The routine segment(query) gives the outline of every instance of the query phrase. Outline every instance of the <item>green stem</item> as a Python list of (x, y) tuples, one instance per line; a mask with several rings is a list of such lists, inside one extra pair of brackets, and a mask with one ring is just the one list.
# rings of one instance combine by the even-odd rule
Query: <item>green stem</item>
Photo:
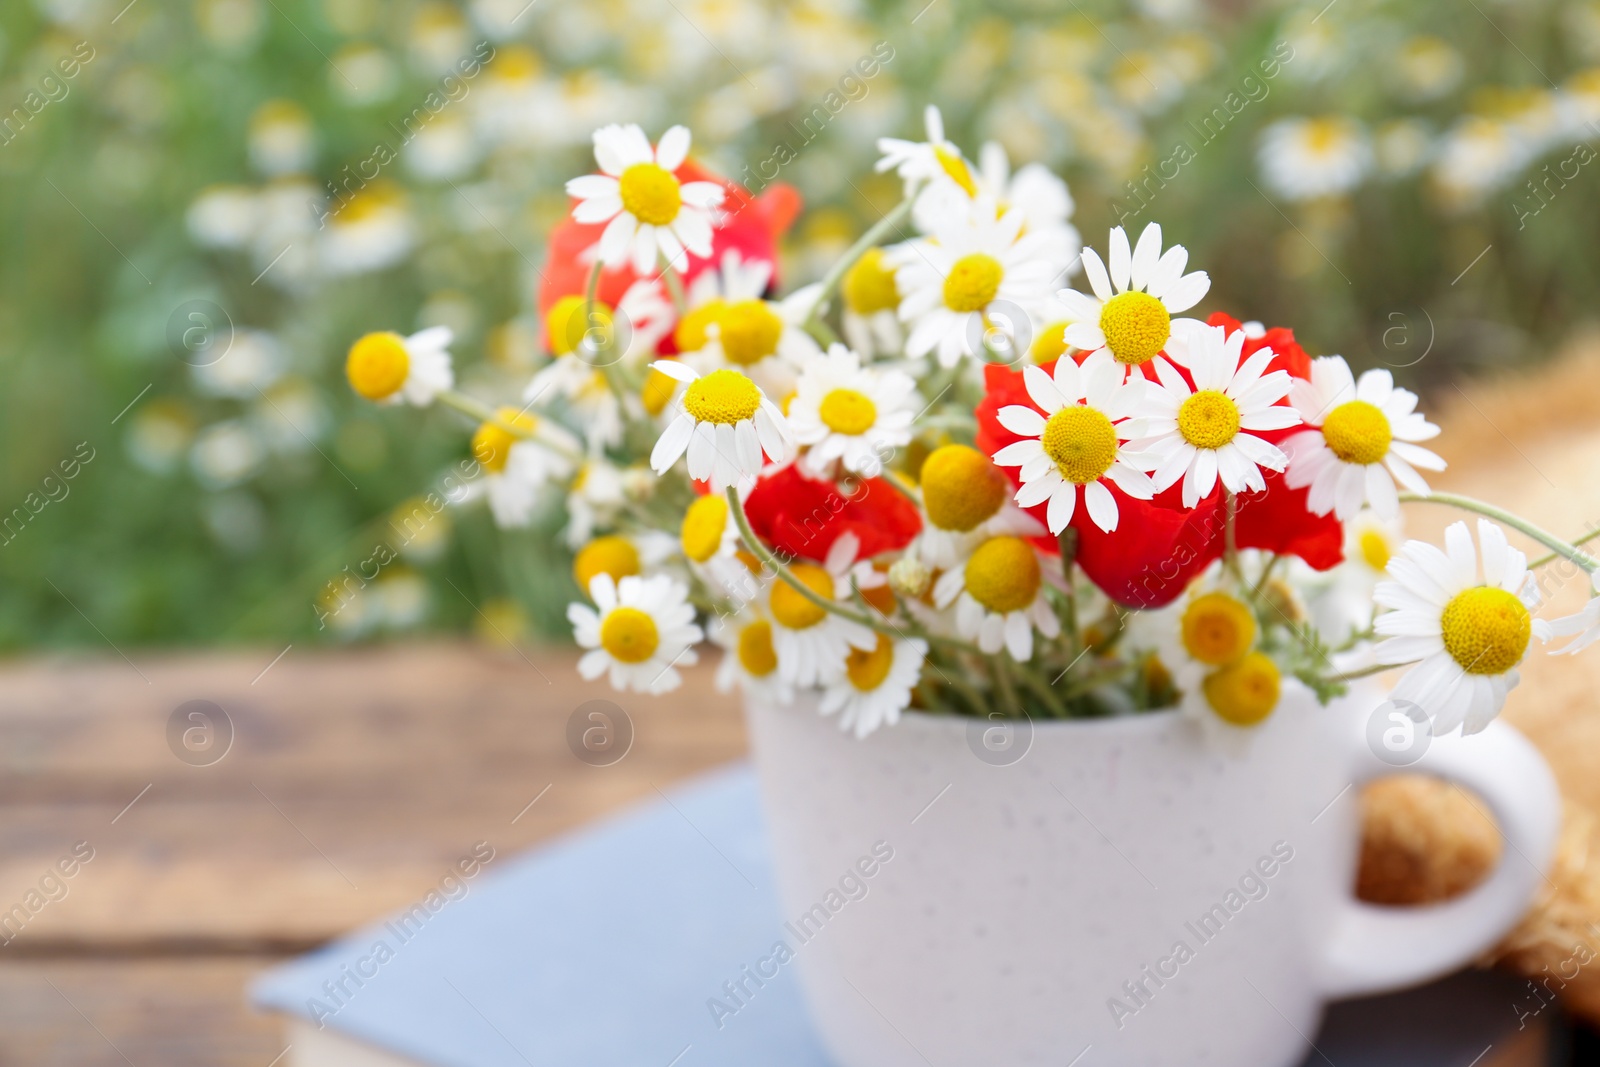
[(530, 436), (527, 431), (502, 422), (493, 408), (471, 397), (451, 389), (439, 391), (437, 398), (444, 404), (482, 423), (492, 423), (518, 439), (524, 439)]
[(662, 276), (677, 314), (681, 318), (687, 311), (686, 300), (681, 278), (676, 270), (663, 254), (659, 258)]
[(492, 424), (519, 440), (537, 439), (541, 445), (576, 462), (582, 462), (585, 457), (554, 441), (539, 437), (537, 427), (532, 431), (511, 424), (501, 418), (495, 409), (467, 395), (452, 389), (439, 391), (437, 398), (441, 403), (458, 411), (481, 423)]
[(1069, 714), (1065, 703), (1049, 684), (1025, 666), (1019, 666), (1018, 675), (1024, 684), (1049, 710), (1054, 718), (1068, 718)]
[(1243, 578), (1238, 561), (1237, 534), (1237, 499), (1234, 493), (1224, 489), (1225, 511), (1225, 565), (1242, 582)]
[(903, 201), (866, 231), (825, 274), (820, 283), (816, 300), (802, 325), (811, 333), (813, 323), (819, 321), (822, 310), (849, 270), (868, 250), (878, 245), (892, 231), (898, 228), (910, 215), (913, 201), (909, 199)]
[(1250, 595), (1252, 599), (1258, 602), (1262, 600), (1264, 592), (1271, 578), (1272, 573), (1282, 557), (1276, 553), (1273, 553), (1263, 568), (1259, 577), (1252, 587)]
[(840, 338), (826, 322), (819, 318), (814, 320), (808, 319), (803, 326), (815, 341), (825, 348), (831, 347), (832, 345), (842, 343)]
[(1400, 664), (1376, 664), (1369, 667), (1330, 676), (1328, 680), (1332, 682), (1349, 682), (1413, 665), (1410, 662)]
[(1019, 718), (1025, 713), (1017, 693), (1014, 679), (1012, 673), (1013, 663), (1007, 651), (992, 657), (991, 664), (1003, 702), (1008, 705)]
[[(1600, 536), (1600, 527), (1597, 527), (1589, 532), (1568, 542), (1571, 545), (1575, 547), (1586, 543)], [(1528, 564), (1530, 569), (1535, 569), (1546, 565), (1561, 557), (1559, 553), (1552, 552), (1533, 561)]]
[(1079, 534), (1077, 528), (1068, 525), (1058, 536), (1065, 589), (1064, 596), (1066, 607), (1064, 629), (1069, 639), (1069, 647), (1075, 651), (1081, 644), (1077, 613), (1077, 602), (1074, 577)]
[(1124, 663), (1103, 671), (1088, 675), (1064, 691), (1064, 698), (1069, 700), (1081, 696), (1106, 683), (1114, 680), (1127, 673), (1132, 668), (1131, 664)]
[(1457, 494), (1441, 493), (1424, 494), (1404, 492), (1399, 494), (1401, 502), (1421, 502), (1441, 504), (1488, 517), (1515, 529), (1550, 549), (1553, 557), (1567, 558), (1591, 575), (1600, 564), (1568, 542), (1519, 517), (1493, 505)]

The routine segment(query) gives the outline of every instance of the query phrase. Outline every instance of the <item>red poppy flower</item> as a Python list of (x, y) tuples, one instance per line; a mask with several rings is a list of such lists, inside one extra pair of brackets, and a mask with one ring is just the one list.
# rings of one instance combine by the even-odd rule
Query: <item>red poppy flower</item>
[(792, 464), (762, 477), (744, 505), (753, 532), (779, 552), (823, 563), (837, 536), (850, 531), (859, 538), (861, 559), (904, 549), (921, 530), (920, 512), (903, 494), (882, 478), (864, 479), (854, 493), (847, 496), (832, 481), (809, 478)]
[[(737, 250), (746, 261), (762, 261), (775, 265), (772, 285), (776, 285), (777, 241), (790, 226), (802, 206), (798, 192), (781, 182), (770, 185), (757, 197), (738, 184), (709, 173), (693, 161), (686, 161), (675, 173), (681, 182), (716, 181), (726, 189), (720, 224), (714, 229), (712, 257), (704, 258), (690, 255), (684, 281), (687, 285), (730, 250)], [(537, 295), (541, 320), (561, 297), (585, 294), (592, 263), (583, 255), (597, 243), (606, 223), (582, 224), (569, 215), (553, 229)], [(613, 308), (639, 276), (628, 266), (602, 271), (596, 297)], [(663, 351), (673, 351), (670, 334), (663, 344)]]

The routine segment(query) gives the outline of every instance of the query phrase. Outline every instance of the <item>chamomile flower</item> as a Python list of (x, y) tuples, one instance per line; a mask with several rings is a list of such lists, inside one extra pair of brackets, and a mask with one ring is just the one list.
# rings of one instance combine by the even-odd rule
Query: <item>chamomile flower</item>
[(924, 113), (927, 140), (919, 142), (887, 137), (878, 139), (877, 146), (882, 155), (874, 168), (878, 172), (895, 171), (903, 181), (908, 195), (930, 181), (947, 178), (963, 188), (970, 195), (977, 195), (971, 169), (963, 158), (960, 149), (945, 138), (941, 112), (935, 105), (928, 105)]
[(1016, 662), (1026, 662), (1032, 657), (1034, 629), (1047, 638), (1059, 637), (1060, 623), (1043, 592), (1047, 579), (1059, 582), (1059, 576), (1048, 569), (1060, 564), (1044, 559), (1026, 539), (1012, 535), (993, 536), (975, 546), (962, 565), (942, 573), (934, 586), (934, 601), (941, 610), (955, 604), (956, 632), (964, 639), (975, 640), (982, 652), (992, 655), (1004, 648)]
[(941, 367), (953, 367), (962, 356), (977, 352), (997, 304), (1023, 307), (1038, 300), (1065, 264), (1050, 258), (1050, 239), (1046, 234), (1024, 233), (1024, 214), (1014, 208), (998, 214), (994, 200), (982, 197), (968, 205), (968, 210), (948, 214), (940, 219), (931, 236), (894, 247), (888, 254), (902, 298), (898, 316), (911, 327), (905, 350), (910, 359), (920, 359), (935, 350)]
[[(801, 687), (820, 684), (843, 670), (850, 648), (874, 649), (877, 635), (867, 627), (821, 607), (782, 579), (773, 581), (766, 604), (773, 623), (772, 637), (782, 680)], [(854, 533), (844, 533), (834, 540), (822, 565), (801, 561), (791, 564), (788, 571), (822, 601), (847, 603), (850, 593), (850, 576), (860, 544)]]
[(1300, 414), (1292, 407), (1276, 403), (1291, 391), (1293, 379), (1285, 370), (1263, 373), (1275, 354), (1264, 346), (1241, 364), (1244, 331), (1225, 337), (1223, 327), (1203, 327), (1192, 334), (1188, 364), (1194, 380), (1193, 388), (1165, 359), (1156, 363), (1159, 385), (1147, 392), (1145, 427), (1150, 436), (1137, 444), (1151, 462), (1152, 479), (1158, 493), (1183, 480), (1182, 505), (1190, 509), (1213, 491), (1218, 480), (1231, 493), (1266, 489), (1261, 468), (1282, 471), (1289, 460), (1281, 450), (1251, 432), (1283, 429), (1300, 423)]
[(679, 546), (692, 571), (714, 589), (741, 605), (754, 600), (759, 590), (759, 583), (751, 567), (760, 567), (753, 557), (742, 551), (739, 532), (726, 496), (712, 493), (696, 498), (686, 509), (679, 536)]
[(578, 548), (590, 540), (597, 527), (611, 522), (626, 503), (625, 483), (621, 471), (603, 456), (590, 456), (579, 466), (568, 491), (566, 510), (568, 517), (565, 538), (569, 547)]
[(622, 443), (624, 406), (605, 378), (604, 367), (612, 363), (632, 361), (653, 350), (671, 326), (673, 309), (654, 279), (635, 282), (624, 294), (615, 310), (598, 300), (586, 321), (587, 300), (582, 296), (569, 296), (557, 301), (546, 316), (546, 331), (553, 360), (532, 377), (524, 393), (524, 401), (559, 399), (565, 401), (581, 422), (592, 454)]
[(1070, 255), (1075, 256), (1081, 244), (1077, 231), (1069, 222), (1075, 210), (1075, 203), (1066, 183), (1042, 164), (1030, 163), (1013, 172), (1005, 149), (997, 141), (984, 143), (980, 150), (978, 183), (981, 188), (992, 193), (1001, 204), (1022, 210), (1030, 231), (1060, 229), (1073, 246)]
[(813, 292), (802, 290), (778, 302), (765, 299), (772, 277), (772, 264), (760, 259), (745, 260), (737, 250), (727, 251), (717, 269), (701, 271), (686, 293), (687, 310), (674, 327), (673, 334), (679, 357), (703, 373), (722, 368), (735, 369), (748, 376), (770, 395), (784, 395), (792, 389), (797, 365), (821, 350), (802, 325), (815, 301)]
[(1270, 124), (1261, 135), (1258, 159), (1263, 177), (1270, 188), (1285, 199), (1297, 201), (1347, 194), (1356, 188), (1372, 168), (1373, 154), (1370, 138), (1360, 124), (1346, 116), (1326, 116), (1314, 118), (1286, 118)]
[(727, 301), (706, 328), (707, 340), (694, 361), (706, 370), (728, 367), (740, 370), (772, 392), (791, 389), (796, 367), (821, 352), (818, 344), (802, 326), (815, 302), (815, 290), (803, 289), (779, 301), (749, 298)]
[(1049, 258), (1064, 266), (1071, 264), (1073, 270), (1082, 245), (1080, 233), (1068, 222), (1076, 206), (1065, 182), (1040, 163), (1029, 164), (1012, 173), (1006, 150), (996, 142), (987, 142), (980, 151), (978, 168), (972, 172), (972, 181), (935, 180), (926, 186), (914, 204), (913, 218), (920, 231), (931, 234), (937, 228), (939, 219), (952, 212), (965, 211), (966, 201), (989, 198), (1002, 210), (1016, 209), (1024, 216), (1026, 233), (1048, 236)]
[(1549, 640), (1550, 624), (1532, 617), (1539, 593), (1527, 570), (1525, 553), (1509, 546), (1502, 528), (1485, 519), (1479, 519), (1477, 547), (1464, 521), (1452, 524), (1445, 532), (1445, 550), (1420, 541), (1409, 541), (1387, 567), (1392, 580), (1378, 584), (1373, 599), (1388, 611), (1377, 616), (1375, 630), (1388, 638), (1375, 646), (1375, 658), (1384, 663), (1415, 663), (1392, 689), (1392, 700), (1418, 707), (1430, 719), (1434, 736), (1448, 734), (1460, 726), (1467, 735), (1481, 731), (1500, 712), (1509, 691), (1520, 681), (1517, 669), (1533, 637)]
[(1283, 445), (1291, 460), (1286, 479), (1291, 488), (1309, 487), (1308, 508), (1318, 516), (1333, 511), (1341, 522), (1351, 518), (1366, 504), (1385, 519), (1398, 516), (1397, 478), (1408, 490), (1426, 494), (1430, 488), (1415, 468), (1442, 471), (1446, 464), (1439, 456), (1413, 443), (1434, 438), (1440, 430), (1415, 411), (1417, 395), (1395, 385), (1388, 369), (1367, 370), (1356, 381), (1343, 357), (1331, 356), (1313, 360), (1310, 381), (1296, 379), (1289, 397), (1310, 430), (1290, 436)]
[(692, 646), (702, 639), (702, 629), (694, 623), (694, 608), (688, 603), (688, 587), (668, 576), (626, 577), (617, 583), (604, 572), (593, 579), (588, 591), (596, 607), (576, 602), (568, 606), (567, 615), (579, 646), (589, 650), (579, 659), (578, 670), (583, 679), (592, 680), (606, 674), (616, 690), (658, 694), (678, 688), (682, 680), (675, 665), (693, 665), (698, 659)]
[(404, 401), (417, 406), (428, 406), (440, 392), (452, 388), (454, 381), (449, 347), (454, 335), (449, 327), (435, 326), (406, 337), (389, 331), (369, 333), (358, 339), (350, 348), (346, 363), (346, 376), (353, 390), (366, 399), (385, 404), (397, 404)]
[[(1552, 650), (1553, 654), (1573, 654), (1600, 640), (1600, 596), (1592, 595), (1580, 612), (1552, 620), (1548, 624), (1551, 637), (1570, 637), (1574, 639), (1560, 648)], [(1591, 574), (1591, 586), (1600, 593), (1600, 580)]]
[[(1318, 572), (1297, 558), (1290, 557), (1287, 574), (1291, 584), (1305, 592), (1310, 617), (1329, 645), (1345, 645), (1353, 634), (1368, 630), (1376, 611), (1372, 596), (1377, 583), (1386, 579), (1388, 562), (1399, 550), (1405, 541), (1399, 518), (1382, 518), (1370, 509), (1364, 509), (1343, 523), (1343, 563), (1329, 571)], [(1371, 665), (1370, 645), (1364, 644), (1343, 656), (1362, 661), (1359, 666)]]
[(738, 615), (719, 618), (709, 624), (709, 638), (724, 651), (715, 679), (718, 692), (730, 692), (736, 685), (747, 698), (770, 704), (789, 705), (794, 699), (794, 686), (782, 678), (773, 641), (773, 624), (765, 614), (753, 609), (747, 609)]
[(464, 501), (486, 496), (496, 523), (503, 527), (521, 527), (529, 525), (540, 492), (549, 482), (570, 476), (576, 467), (575, 458), (581, 445), (568, 431), (551, 421), (515, 408), (503, 407), (496, 411), (495, 420), (482, 423), (472, 437), (471, 452), (483, 471), (481, 476), (468, 484), (460, 499)]
[(1051, 533), (1060, 534), (1071, 521), (1080, 496), (1094, 524), (1107, 533), (1116, 530), (1119, 519), (1117, 503), (1105, 483), (1107, 479), (1134, 499), (1151, 499), (1155, 491), (1149, 475), (1131, 463), (1123, 448), (1129, 439), (1146, 436), (1140, 416), (1147, 384), (1142, 376), (1129, 377), (1108, 352), (1101, 351), (1089, 356), (1081, 366), (1069, 357), (1057, 360), (1053, 377), (1037, 365), (1024, 367), (1025, 388), (1036, 407), (1012, 405), (998, 411), (999, 423), (1025, 439), (1003, 447), (993, 458), (998, 465), (1020, 467), (1021, 486), (1014, 497), (1018, 506), (1033, 507), (1048, 500), (1047, 523)]
[(653, 570), (674, 555), (677, 543), (671, 536), (659, 531), (648, 530), (633, 534), (609, 534), (594, 538), (579, 548), (574, 556), (573, 577), (580, 590), (588, 590), (597, 574), (607, 574), (615, 581), (645, 573), (647, 568)]
[(1075, 320), (1064, 330), (1067, 343), (1092, 352), (1106, 348), (1118, 362), (1132, 366), (1142, 365), (1164, 352), (1184, 361), (1184, 334), (1203, 325), (1197, 320), (1172, 318), (1197, 304), (1209, 290), (1211, 280), (1203, 270), (1184, 274), (1189, 255), (1183, 245), (1174, 245), (1163, 254), (1161, 226), (1150, 222), (1132, 251), (1123, 227), (1112, 228), (1109, 240), (1110, 270), (1091, 247), (1083, 249), (1082, 262), (1093, 296), (1068, 289), (1057, 294)]
[(897, 314), (900, 300), (895, 271), (882, 247), (874, 247), (866, 251), (845, 274), (839, 287), (842, 303), (841, 324), (850, 347), (866, 356), (899, 354), (904, 344), (904, 331)]
[(848, 472), (874, 477), (882, 471), (885, 457), (911, 442), (911, 423), (921, 405), (913, 378), (903, 372), (862, 367), (859, 355), (840, 344), (834, 344), (825, 355), (820, 353), (804, 362), (788, 412), (789, 427), (797, 444), (807, 447), (799, 462), (818, 477), (831, 474), (838, 463)]
[(719, 369), (701, 377), (685, 364), (671, 360), (657, 360), (651, 367), (688, 386), (679, 400), (679, 412), (663, 432), (652, 451), (649, 464), (657, 474), (664, 474), (687, 451), (689, 476), (695, 480), (709, 480), (717, 493), (746, 479), (753, 479), (764, 467), (763, 451), (776, 463), (788, 459), (794, 444), (784, 416), (748, 377), (732, 369)]
[(703, 181), (681, 183), (674, 173), (686, 160), (692, 139), (688, 129), (680, 125), (668, 129), (654, 149), (639, 126), (632, 124), (605, 126), (594, 133), (595, 158), (603, 173), (575, 178), (567, 183), (567, 192), (581, 202), (573, 208), (573, 218), (580, 223), (609, 222), (598, 243), (599, 261), (613, 268), (628, 262), (639, 275), (652, 274), (658, 254), (679, 271), (687, 267), (686, 253), (708, 258), (712, 247), (711, 210), (721, 205), (725, 191), (719, 183)]
[(864, 738), (883, 726), (897, 723), (901, 713), (910, 703), (913, 690), (919, 679), (928, 648), (926, 641), (915, 638), (898, 639), (878, 633), (876, 646), (870, 649), (852, 649), (848, 654), (842, 674), (825, 684), (819, 711), (826, 716), (839, 712), (841, 729), (853, 732), (856, 738)]
[(1157, 656), (1172, 671), (1172, 678), (1181, 694), (1180, 709), (1204, 724), (1221, 723), (1236, 727), (1251, 727), (1265, 720), (1277, 706), (1281, 694), (1282, 674), (1273, 660), (1255, 647), (1260, 628), (1250, 607), (1234, 595), (1216, 587), (1215, 581), (1198, 581), (1182, 601), (1162, 617), (1168, 626)]
[(926, 522), (916, 541), (915, 555), (928, 566), (944, 572), (959, 566), (977, 545), (999, 534), (1024, 537), (1043, 536), (1046, 528), (1013, 503), (1010, 484), (1000, 467), (976, 449), (959, 443), (937, 447), (924, 461), (919, 476)]

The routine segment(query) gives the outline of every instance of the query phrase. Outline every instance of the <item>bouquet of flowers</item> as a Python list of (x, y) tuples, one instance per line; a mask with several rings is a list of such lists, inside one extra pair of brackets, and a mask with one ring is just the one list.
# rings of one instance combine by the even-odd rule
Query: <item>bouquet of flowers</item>
[[(583, 674), (638, 693), (672, 690), (706, 637), (724, 649), (717, 680), (763, 702), (803, 701), (863, 738), (905, 712), (1067, 718), (1129, 714), (1176, 706), (1223, 731), (1244, 731), (1268, 718), (1293, 685), (1330, 700), (1353, 678), (1408, 666), (1392, 697), (1437, 733), (1481, 730), (1499, 712), (1533, 637), (1571, 636), (1570, 651), (1600, 636), (1600, 599), (1573, 618), (1540, 621), (1533, 569), (1560, 559), (1591, 576), (1597, 563), (1577, 546), (1486, 503), (1430, 491), (1421, 473), (1445, 467), (1423, 444), (1439, 432), (1385, 369), (1355, 374), (1340, 355), (1310, 358), (1289, 329), (1194, 312), (1211, 282), (1153, 222), (1134, 238), (1117, 227), (1102, 251), (1080, 245), (1067, 185), (1038, 164), (1013, 169), (997, 144), (971, 158), (944, 137), (939, 111), (928, 108), (925, 140), (883, 139), (878, 169), (899, 175), (905, 196), (814, 283), (780, 296), (774, 242), (799, 206), (781, 185), (755, 196), (690, 160), (690, 131), (674, 125), (653, 145), (639, 126), (607, 126), (593, 134), (597, 172), (568, 181), (572, 212), (552, 235), (540, 293), (549, 357), (517, 404), (493, 406), (454, 390), (447, 331), (367, 334), (350, 349), (346, 370), (354, 391), (376, 403), (446, 404), (477, 420), (463, 497), (485, 497), (501, 525), (525, 524), (550, 488), (563, 492), (582, 601), (569, 606)], [(1399, 504), (1424, 499), (1478, 513), (1477, 530), (1451, 525), (1443, 547), (1398, 539)], [(1532, 563), (1506, 539), (1508, 526), (1550, 550)]]

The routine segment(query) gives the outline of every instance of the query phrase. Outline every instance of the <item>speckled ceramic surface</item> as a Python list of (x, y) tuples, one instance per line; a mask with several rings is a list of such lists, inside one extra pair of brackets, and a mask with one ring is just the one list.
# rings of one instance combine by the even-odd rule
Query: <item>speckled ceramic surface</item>
[(1295, 688), (1270, 720), (1240, 744), (1223, 744), (1175, 713), (1014, 727), (917, 713), (861, 742), (843, 734), (811, 704), (747, 709), (783, 903), (812, 1015), (841, 1067), (1068, 1065), (1280, 1067), (1300, 1061), (1327, 998), (1410, 985), (1455, 968), (1495, 941), (1523, 913), (1554, 847), (1559, 802), (1547, 767), (1523, 737), (1499, 722), (1478, 737), (1436, 739), (1412, 770), (1453, 778), (1487, 799), (1511, 844), (1497, 873), (1471, 894), (1440, 908), (1388, 911), (1350, 899), (1358, 841), (1356, 783), (1396, 770), (1373, 754), (1368, 727), (1382, 694), (1364, 689), (1326, 708)]

